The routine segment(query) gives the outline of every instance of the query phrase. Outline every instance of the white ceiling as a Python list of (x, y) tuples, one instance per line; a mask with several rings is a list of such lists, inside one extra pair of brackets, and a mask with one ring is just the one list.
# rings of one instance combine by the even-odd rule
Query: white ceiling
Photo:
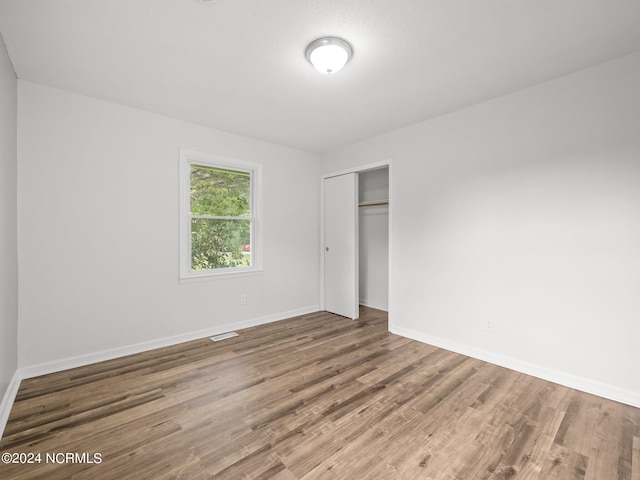
[[(313, 152), (322, 152), (530, 86), (580, 69), (640, 50), (640, 0), (216, 0), (205, 2), (198, 0), (0, 0), (0, 30), (19, 78), (45, 84), (220, 129)], [(344, 70), (333, 76), (322, 76), (305, 61), (304, 48), (315, 38), (328, 35), (344, 37), (354, 46), (354, 57)]]

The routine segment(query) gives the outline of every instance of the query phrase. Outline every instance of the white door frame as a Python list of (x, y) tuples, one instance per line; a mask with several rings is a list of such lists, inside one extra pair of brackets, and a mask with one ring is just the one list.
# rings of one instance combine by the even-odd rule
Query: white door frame
[(330, 172), (321, 175), (320, 182), (320, 190), (321, 194), (320, 209), (321, 226), (320, 231), (320, 255), (319, 259), (320, 263), (320, 309), (325, 310), (325, 288), (324, 241), (325, 228), (324, 213), (324, 180), (328, 178), (351, 173), (360, 173), (381, 168), (388, 167), (389, 171), (389, 240), (388, 270), (389, 274), (388, 291), (388, 306), (389, 324), (391, 324), (392, 306), (392, 297), (391, 293), (393, 284), (392, 279), (392, 233), (393, 217), (392, 215), (393, 207), (392, 159), (382, 161), (352, 167), (343, 170)]

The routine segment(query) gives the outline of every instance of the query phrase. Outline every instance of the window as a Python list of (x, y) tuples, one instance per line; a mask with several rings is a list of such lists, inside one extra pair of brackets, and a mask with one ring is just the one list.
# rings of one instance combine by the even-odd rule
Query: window
[(181, 216), (180, 220), (181, 240), (181, 278), (194, 278), (214, 275), (255, 271), (260, 269), (259, 226), (259, 189), (261, 178), (261, 167), (257, 165), (185, 150), (181, 150), (180, 190), (181, 200)]

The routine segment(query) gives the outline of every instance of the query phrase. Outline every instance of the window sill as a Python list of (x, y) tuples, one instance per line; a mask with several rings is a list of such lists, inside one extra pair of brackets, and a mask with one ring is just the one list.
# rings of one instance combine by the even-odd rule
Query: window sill
[(198, 273), (187, 274), (179, 276), (179, 284), (185, 284), (212, 281), (223, 279), (228, 279), (242, 277), (261, 275), (264, 271), (263, 268), (253, 267), (254, 268), (238, 269), (226, 269), (214, 272)]

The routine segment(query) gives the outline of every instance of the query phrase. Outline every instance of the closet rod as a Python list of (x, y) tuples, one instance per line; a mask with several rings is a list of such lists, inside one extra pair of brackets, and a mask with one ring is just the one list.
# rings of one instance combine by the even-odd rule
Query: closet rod
[(362, 207), (383, 206), (389, 204), (388, 200), (387, 202), (383, 202), (367, 203), (360, 204), (357, 206)]

